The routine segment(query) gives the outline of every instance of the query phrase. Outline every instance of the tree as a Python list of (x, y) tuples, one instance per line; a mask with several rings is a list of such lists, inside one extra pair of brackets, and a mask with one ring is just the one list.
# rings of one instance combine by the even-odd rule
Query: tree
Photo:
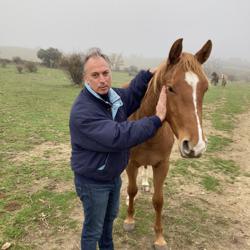
[(123, 54), (120, 54), (112, 53), (109, 58), (110, 58), (111, 65), (112, 69), (116, 71), (120, 71), (120, 68), (123, 64), (124, 66), (124, 61), (122, 55)]
[(135, 76), (138, 72), (138, 68), (136, 66), (132, 65), (128, 67), (128, 72), (130, 76)]
[(37, 53), (37, 57), (42, 60), (43, 64), (48, 67), (51, 68), (57, 68), (59, 65), (60, 61), (62, 57), (62, 54), (58, 49), (50, 47), (50, 48), (46, 49), (48, 50), (40, 49)]
[(222, 61), (219, 59), (212, 59), (205, 63), (204, 68), (205, 71), (207, 75), (211, 75), (212, 73), (216, 71), (217, 72), (222, 72)]

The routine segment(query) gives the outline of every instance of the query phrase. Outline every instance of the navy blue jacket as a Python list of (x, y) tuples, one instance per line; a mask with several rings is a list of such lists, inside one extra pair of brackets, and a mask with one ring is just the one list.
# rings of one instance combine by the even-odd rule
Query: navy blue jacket
[(132, 80), (129, 88), (125, 89), (116, 88), (110, 89), (108, 94), (110, 103), (104, 100), (91, 89), (88, 85), (82, 90), (72, 106), (70, 117), (70, 129), (72, 150), (71, 161), (71, 165), (76, 177), (81, 178), (83, 181), (97, 183), (110, 182), (120, 175), (127, 165), (129, 157), (129, 149), (145, 141), (154, 135), (156, 131), (161, 125), (160, 119), (156, 116), (146, 117), (136, 121), (127, 121), (127, 118), (138, 108), (147, 88), (148, 83), (153, 75), (148, 71), (140, 71), (138, 75)]

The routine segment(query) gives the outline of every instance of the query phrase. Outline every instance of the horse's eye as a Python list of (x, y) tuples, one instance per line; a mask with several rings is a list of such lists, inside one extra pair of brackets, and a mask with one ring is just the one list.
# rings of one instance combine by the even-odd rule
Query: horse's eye
[(167, 90), (170, 92), (175, 93), (175, 91), (174, 91), (172, 86), (167, 86)]

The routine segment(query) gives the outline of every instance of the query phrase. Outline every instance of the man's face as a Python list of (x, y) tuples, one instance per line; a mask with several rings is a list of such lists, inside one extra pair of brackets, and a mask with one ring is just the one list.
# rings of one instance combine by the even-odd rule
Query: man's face
[(107, 62), (101, 57), (92, 57), (86, 62), (85, 67), (85, 73), (84, 78), (85, 82), (89, 84), (89, 85), (96, 93), (101, 94), (107, 94), (111, 86), (111, 71), (109, 66)]

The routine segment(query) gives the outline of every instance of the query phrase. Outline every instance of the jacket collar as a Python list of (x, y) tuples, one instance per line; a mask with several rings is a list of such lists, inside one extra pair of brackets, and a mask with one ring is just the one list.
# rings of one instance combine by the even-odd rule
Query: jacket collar
[(123, 107), (123, 103), (119, 95), (111, 88), (110, 87), (108, 94), (110, 103), (106, 101), (98, 95), (89, 85), (90, 84), (85, 83), (85, 86), (89, 93), (96, 97), (98, 99), (105, 103), (106, 105), (110, 105), (111, 107), (112, 117), (114, 121), (115, 118), (118, 110), (122, 105)]
[[(109, 100), (111, 104), (114, 104), (116, 101), (121, 100), (120, 96), (111, 88), (110, 87), (108, 94)], [(85, 83), (85, 86), (87, 89), (92, 95), (106, 103), (108, 103), (90, 87), (88, 83)]]

